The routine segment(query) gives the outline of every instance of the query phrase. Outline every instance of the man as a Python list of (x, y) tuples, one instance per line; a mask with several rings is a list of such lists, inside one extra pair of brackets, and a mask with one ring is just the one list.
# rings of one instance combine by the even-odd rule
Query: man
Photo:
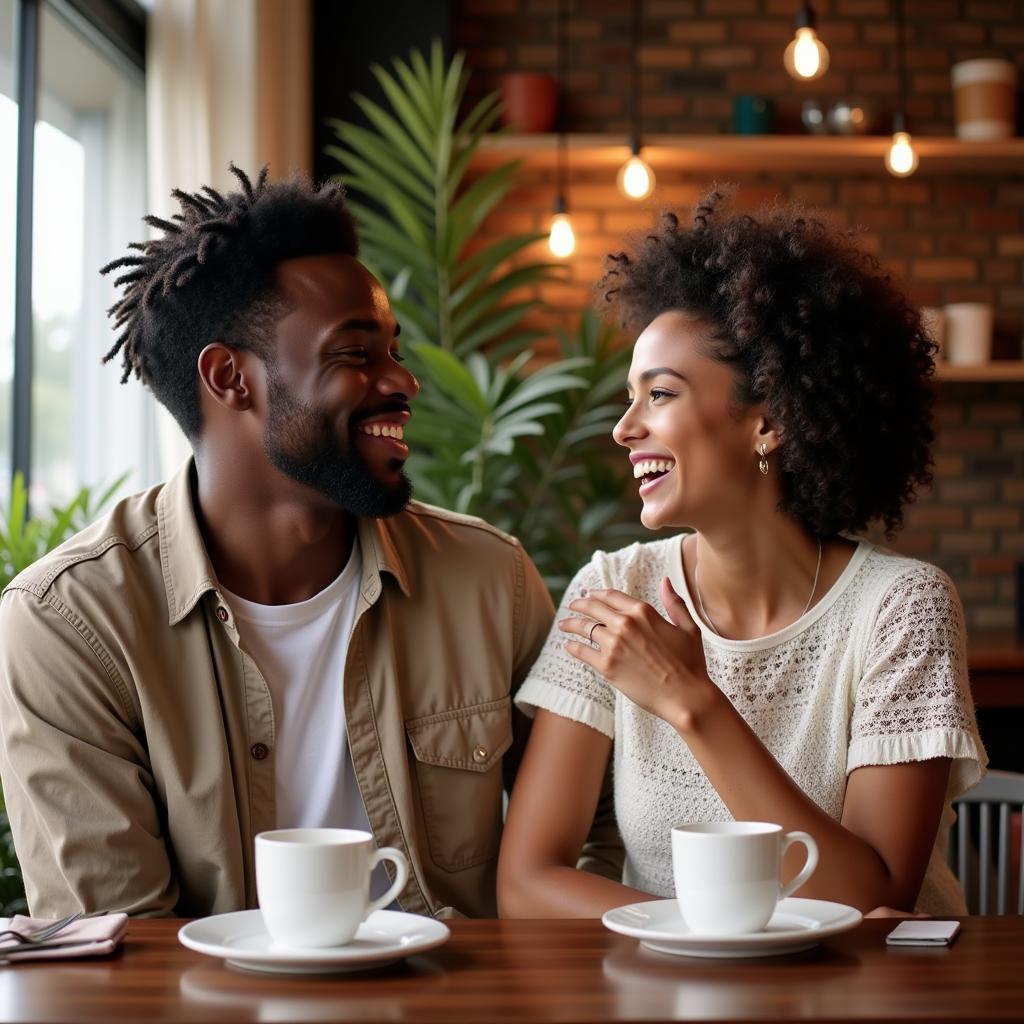
[(413, 913), (493, 915), (504, 774), (515, 768), (511, 695), (543, 643), (554, 611), (542, 581), (518, 542), (481, 521), (410, 502), (403, 431), (419, 384), (401, 364), (397, 325), (381, 286), (357, 260), (357, 236), (340, 187), (255, 181), (233, 167), (241, 192), (174, 192), (182, 207), (174, 222), (146, 218), (164, 234), (103, 269), (125, 268), (123, 297), (111, 310), (122, 333), (106, 359), (123, 354), (124, 380), (134, 373), (175, 416), (193, 446), (194, 458), (167, 484), (124, 500), (107, 516), (17, 577), (0, 600), (0, 771), (32, 914), (49, 917), (75, 908), (195, 916), (256, 906), (252, 840), (258, 831), (296, 825), (361, 827), (407, 854), (411, 871), (400, 905)]

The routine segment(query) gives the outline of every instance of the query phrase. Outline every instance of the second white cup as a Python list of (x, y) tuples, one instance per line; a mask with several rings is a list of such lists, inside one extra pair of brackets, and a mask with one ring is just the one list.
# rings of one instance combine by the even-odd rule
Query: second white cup
[[(781, 826), (771, 822), (707, 822), (677, 826), (672, 831), (672, 852), (676, 894), (681, 915), (692, 933), (712, 935), (746, 934), (763, 930), (768, 923), (780, 899), (790, 895), (811, 877), (819, 861), (816, 841), (806, 832), (784, 832)], [(795, 842), (803, 843), (807, 850), (807, 861), (796, 877), (783, 887), (780, 878), (782, 855)]]
[[(268, 933), (276, 944), (297, 947), (324, 947), (344, 945), (352, 940), (360, 924), (373, 912), (387, 906), (404, 888), (408, 875), (408, 862), (402, 851), (389, 847), (375, 849), (372, 835), (366, 831), (332, 828), (294, 828), (258, 833), (255, 842), (255, 861), (258, 901)], [(397, 869), (394, 882), (385, 894), (372, 902), (369, 897), (371, 871), (382, 860), (391, 860)]]
[(977, 365), (986, 363), (991, 359), (993, 328), (993, 307), (986, 303), (950, 303), (944, 307), (946, 319), (946, 356), (950, 365)]

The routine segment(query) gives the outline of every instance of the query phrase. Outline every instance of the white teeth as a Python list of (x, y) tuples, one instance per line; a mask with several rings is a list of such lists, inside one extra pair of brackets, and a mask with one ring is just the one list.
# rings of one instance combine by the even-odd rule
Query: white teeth
[(398, 440), (402, 440), (404, 436), (404, 430), (403, 426), (399, 424), (381, 423), (363, 424), (360, 429), (364, 433), (368, 435), (377, 437), (382, 436), (389, 437)]
[(634, 464), (634, 478), (638, 479), (656, 473), (666, 473), (672, 469), (675, 465), (674, 461), (668, 460), (645, 460)]

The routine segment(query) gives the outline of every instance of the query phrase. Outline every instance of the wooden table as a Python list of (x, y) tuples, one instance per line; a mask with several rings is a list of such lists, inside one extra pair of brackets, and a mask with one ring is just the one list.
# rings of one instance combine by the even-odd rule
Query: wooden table
[(448, 945), (376, 973), (329, 977), (286, 977), (242, 973), (178, 945), (176, 921), (135, 921), (121, 950), (108, 959), (25, 963), (0, 968), (0, 1021), (76, 1022), (147, 1021), (162, 1024), (179, 1022), (290, 1021), (516, 1022), (720, 1020), (731, 1021), (1004, 1021), (1024, 1019), (1024, 918), (965, 918), (960, 936), (950, 949), (887, 948), (883, 939), (896, 922), (872, 919), (808, 952), (780, 958), (742, 961), (695, 960), (646, 952), (633, 940), (609, 932), (597, 921), (454, 921)]

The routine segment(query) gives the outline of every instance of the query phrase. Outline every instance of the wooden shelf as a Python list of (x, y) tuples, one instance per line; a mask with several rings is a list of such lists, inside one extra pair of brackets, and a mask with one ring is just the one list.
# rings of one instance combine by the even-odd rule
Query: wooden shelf
[[(817, 172), (863, 171), (875, 170), (884, 175), (883, 159), (891, 141), (889, 136), (723, 135), (652, 135), (644, 139), (643, 154), (656, 171), (659, 167), (705, 170), (783, 170)], [(969, 142), (947, 137), (914, 137), (914, 144), (921, 162), (915, 176), (932, 172), (1002, 173), (1009, 171), (1024, 172), (1024, 137), (997, 141)], [(557, 135), (549, 133), (532, 135), (498, 134), (484, 137), (474, 162), (481, 167), (512, 159), (520, 159), (530, 166), (555, 166)], [(627, 137), (618, 135), (571, 134), (567, 137), (570, 166), (593, 168), (619, 166), (629, 154)]]
[(963, 382), (1024, 381), (1024, 360), (1004, 360), (975, 365), (962, 366), (939, 362), (936, 366), (936, 378), (942, 381)]

